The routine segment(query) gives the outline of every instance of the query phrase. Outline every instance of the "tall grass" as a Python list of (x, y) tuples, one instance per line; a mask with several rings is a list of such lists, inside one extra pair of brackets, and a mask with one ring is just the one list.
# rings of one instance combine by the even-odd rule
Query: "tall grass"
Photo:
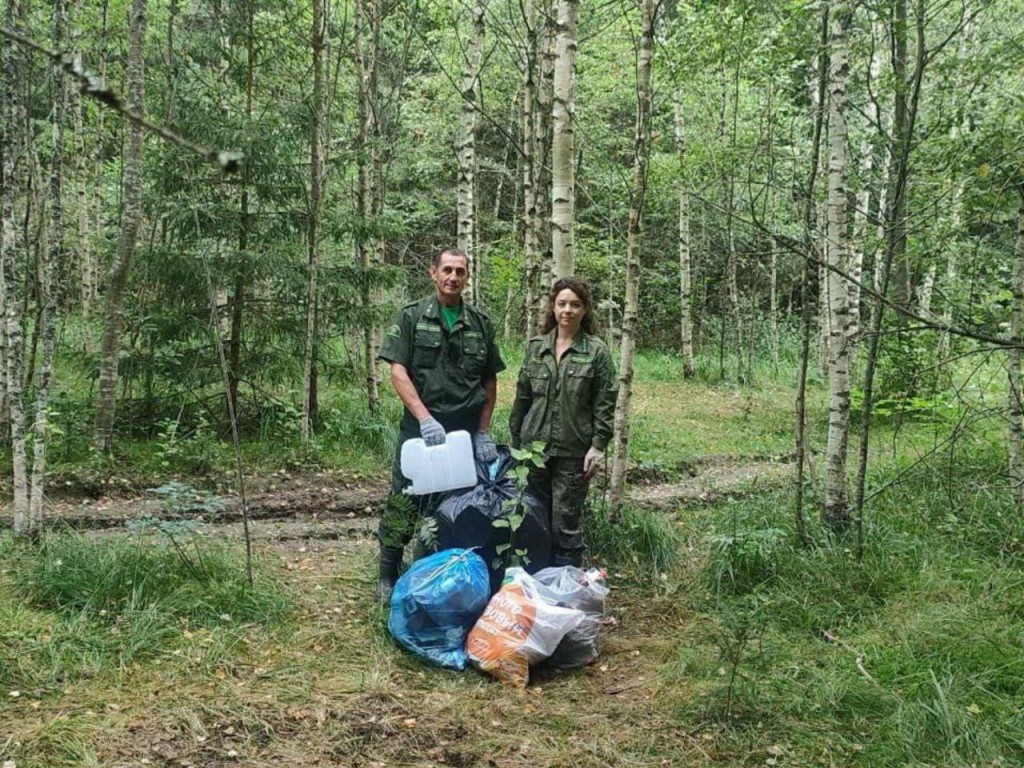
[[(971, 450), (961, 456), (964, 473), (953, 487), (935, 464), (904, 476), (901, 483), (873, 500), (864, 559), (859, 563), (842, 541), (829, 540), (824, 534), (809, 548), (797, 544), (785, 496), (730, 503), (716, 509), (708, 558), (701, 574), (710, 595), (694, 604), (713, 621), (704, 637), (706, 665), (693, 663), (694, 648), (679, 649), (687, 673), (706, 675), (704, 701), (680, 707), (680, 717), (712, 719), (729, 727), (722, 738), (730, 744), (750, 746), (752, 740), (767, 739), (808, 755), (819, 749), (826, 732), (831, 763), (855, 766), (903, 766), (1016, 765), (1024, 763), (1024, 616), (1020, 595), (1024, 580), (1024, 558), (1016, 547), (1014, 515), (1008, 493), (995, 493), (1004, 458), (995, 452)], [(741, 726), (753, 720), (762, 723), (757, 735)]]
[(19, 685), (54, 683), (124, 668), (135, 661), (166, 652), (182, 639), (183, 633), (203, 629), (211, 632), (210, 652), (220, 653), (236, 642), (239, 629), (248, 624), (276, 624), (288, 614), (290, 599), (279, 585), (261, 577), (253, 587), (248, 586), (242, 556), (222, 545), (204, 544), (202, 553), (203, 571), (199, 574), (171, 550), (142, 540), (112, 539), (97, 541), (71, 533), (51, 536), (37, 549), (7, 542), (0, 545), (0, 555), (9, 566), (0, 584), (0, 653), (0, 684)]

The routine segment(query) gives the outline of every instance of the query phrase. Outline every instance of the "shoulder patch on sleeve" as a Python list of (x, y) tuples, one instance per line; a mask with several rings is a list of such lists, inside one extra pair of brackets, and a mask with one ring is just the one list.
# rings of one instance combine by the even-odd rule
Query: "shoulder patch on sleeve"
[(391, 325), (386, 334), (389, 337), (397, 339), (401, 337), (401, 329), (398, 323)]

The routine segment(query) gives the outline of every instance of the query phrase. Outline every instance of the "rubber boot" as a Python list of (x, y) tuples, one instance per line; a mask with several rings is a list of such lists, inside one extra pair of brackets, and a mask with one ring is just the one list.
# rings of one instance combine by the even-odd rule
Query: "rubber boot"
[(582, 552), (560, 552), (555, 554), (554, 559), (554, 567), (571, 566), (581, 568), (582, 564)]
[(374, 600), (381, 604), (389, 604), (394, 587), (400, 573), (404, 549), (395, 547), (381, 546), (379, 558), (379, 579), (374, 591)]

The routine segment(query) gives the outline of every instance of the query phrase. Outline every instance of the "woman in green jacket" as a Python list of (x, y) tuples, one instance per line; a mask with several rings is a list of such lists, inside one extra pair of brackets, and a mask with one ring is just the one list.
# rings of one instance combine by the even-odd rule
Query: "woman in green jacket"
[(595, 474), (612, 434), (617, 388), (615, 367), (607, 346), (597, 337), (590, 286), (584, 280), (568, 277), (557, 280), (549, 297), (550, 310), (541, 335), (531, 339), (518, 377), (516, 395), (510, 418), (510, 429), (513, 447), (527, 446), (536, 441), (544, 443), (545, 462), (543, 467), (530, 469), (527, 491), (548, 504), (552, 511), (554, 565), (581, 565), (583, 551), (582, 518), (590, 478)]

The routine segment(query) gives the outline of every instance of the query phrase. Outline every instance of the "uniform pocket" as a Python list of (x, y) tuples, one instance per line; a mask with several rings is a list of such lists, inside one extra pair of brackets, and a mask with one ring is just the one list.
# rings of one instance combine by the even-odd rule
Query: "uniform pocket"
[(413, 353), (413, 366), (419, 368), (436, 368), (442, 341), (440, 329), (435, 332), (417, 329)]
[(462, 345), (464, 365), (468, 375), (473, 378), (481, 376), (486, 362), (486, 355), (487, 351), (485, 342), (481, 334), (477, 333), (468, 333), (463, 336)]

